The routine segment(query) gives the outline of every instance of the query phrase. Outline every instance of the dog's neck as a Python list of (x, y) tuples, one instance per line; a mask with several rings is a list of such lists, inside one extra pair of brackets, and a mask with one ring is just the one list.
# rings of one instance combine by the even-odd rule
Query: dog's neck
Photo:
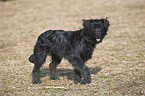
[(96, 43), (97, 45), (96, 41), (97, 40), (95, 40), (86, 34), (90, 31), (92, 31), (86, 28), (83, 28), (79, 30), (80, 34), (80, 35), (82, 38), (83, 43), (87, 45), (92, 45), (90, 46), (95, 47)]

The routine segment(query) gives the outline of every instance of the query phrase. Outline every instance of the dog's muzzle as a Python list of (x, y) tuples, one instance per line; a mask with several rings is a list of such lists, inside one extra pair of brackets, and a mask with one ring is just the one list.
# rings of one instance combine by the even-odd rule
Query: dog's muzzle
[(96, 37), (96, 41), (99, 42), (101, 37), (102, 36), (98, 35)]

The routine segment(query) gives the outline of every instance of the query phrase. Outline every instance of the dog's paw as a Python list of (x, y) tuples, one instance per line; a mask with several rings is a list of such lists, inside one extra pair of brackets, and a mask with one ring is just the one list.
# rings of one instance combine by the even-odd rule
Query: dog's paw
[(40, 79), (38, 80), (33, 80), (32, 83), (35, 84), (41, 84), (41, 80)]
[(87, 75), (86, 74), (84, 78), (82, 78), (81, 83), (82, 84), (87, 84), (91, 83), (91, 77), (89, 72)]
[(77, 84), (81, 82), (81, 76), (76, 74), (74, 76), (74, 83)]
[(59, 77), (57, 76), (50, 76), (50, 79), (53, 80), (59, 80)]
[(87, 84), (91, 83), (91, 78), (86, 78), (88, 79), (82, 79), (81, 84)]
[(83, 77), (81, 83), (82, 84), (86, 84), (91, 83), (91, 76), (89, 68), (86, 67), (85, 71), (83, 75)]

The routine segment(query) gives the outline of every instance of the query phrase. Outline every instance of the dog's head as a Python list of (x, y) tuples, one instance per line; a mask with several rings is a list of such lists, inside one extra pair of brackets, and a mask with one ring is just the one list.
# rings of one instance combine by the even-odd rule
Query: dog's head
[(106, 19), (101, 18), (103, 19), (97, 19), (83, 20), (83, 24), (84, 28), (86, 31), (86, 35), (92, 36), (90, 37), (95, 40), (96, 40), (97, 43), (101, 42), (107, 33), (109, 25), (111, 24), (109, 22), (106, 17)]

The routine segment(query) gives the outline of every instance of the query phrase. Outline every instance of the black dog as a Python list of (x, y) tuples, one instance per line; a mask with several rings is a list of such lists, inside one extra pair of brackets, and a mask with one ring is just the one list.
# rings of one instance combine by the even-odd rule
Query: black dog
[(64, 58), (68, 60), (72, 65), (74, 68), (75, 75), (74, 76), (74, 82), (76, 83), (80, 83), (84, 84), (89, 83), (91, 82), (91, 78), (89, 69), (85, 64), (86, 61), (90, 59), (91, 59), (93, 51), (94, 51), (95, 45), (101, 42), (107, 33), (109, 25), (110, 25), (108, 20), (107, 19), (99, 19), (83, 20), (83, 28), (79, 30), (75, 31), (54, 30), (49, 30), (43, 33), (39, 36), (36, 44), (34, 48), (34, 54), (33, 54), (29, 57), (29, 61), (32, 63), (34, 63), (34, 67), (32, 73), (33, 80), (32, 83), (41, 83), (39, 73), (40, 68), (45, 61), (47, 55), (49, 55), (52, 57), (52, 61), (49, 66), (50, 72), (50, 78), (54, 80), (57, 79), (57, 75), (56, 70), (57, 65), (61, 62), (62, 58)]

